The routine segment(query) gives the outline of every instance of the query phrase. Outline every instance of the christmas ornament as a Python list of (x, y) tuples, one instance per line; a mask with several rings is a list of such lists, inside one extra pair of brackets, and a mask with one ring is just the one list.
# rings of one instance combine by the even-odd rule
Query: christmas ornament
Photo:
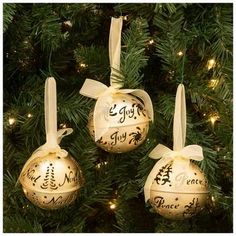
[(207, 180), (199, 167), (191, 162), (190, 159), (197, 161), (203, 160), (203, 155), (202, 148), (197, 145), (190, 145), (185, 147), (186, 129), (186, 110), (184, 86), (180, 84), (177, 89), (173, 131), (174, 145), (173, 151), (165, 146), (160, 144), (159, 143), (149, 155), (152, 159), (157, 159), (161, 158), (154, 166), (147, 179), (144, 187), (145, 201), (149, 200), (156, 212), (165, 217), (171, 219), (185, 219), (193, 216), (203, 209), (209, 197), (208, 192)]
[[(97, 145), (109, 152), (115, 152), (117, 153), (130, 151), (134, 149), (139, 145), (143, 143), (147, 135), (149, 127), (149, 121), (148, 114), (143, 104), (137, 97), (127, 94), (114, 94), (112, 98), (112, 102), (108, 110), (108, 114), (105, 114), (109, 123), (109, 128), (105, 134), (97, 141)], [(89, 131), (94, 140), (95, 139), (95, 135), (93, 113), (95, 111), (92, 111), (89, 118), (88, 125)]]
[(46, 143), (36, 150), (25, 164), (18, 179), (22, 186), (24, 192), (26, 196), (32, 203), (41, 208), (51, 210), (66, 206), (73, 202), (76, 198), (79, 189), (83, 183), (83, 179), (81, 169), (77, 163), (65, 150), (60, 148), (59, 143), (63, 137), (73, 132), (73, 130), (69, 128), (57, 131), (56, 99), (56, 81), (51, 77), (46, 80), (45, 89), (45, 114), (46, 136)]
[(148, 94), (144, 90), (138, 89), (121, 89), (122, 85), (117, 82), (117, 77), (123, 77), (119, 74), (120, 66), (121, 37), (122, 17), (118, 18), (119, 19), (112, 18), (110, 31), (109, 44), (109, 54), (111, 69), (111, 73), (110, 80), (111, 86), (108, 87), (100, 82), (90, 79), (86, 79), (80, 91), (82, 95), (98, 100), (97, 101), (94, 108), (89, 117), (88, 126), (90, 133), (97, 145), (108, 152), (121, 153), (131, 151), (143, 143), (148, 133), (150, 119), (153, 122), (153, 109), (151, 100)]

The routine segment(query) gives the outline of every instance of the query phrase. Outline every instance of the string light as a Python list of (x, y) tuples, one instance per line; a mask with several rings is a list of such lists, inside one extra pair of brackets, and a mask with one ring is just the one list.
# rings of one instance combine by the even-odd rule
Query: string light
[(68, 20), (64, 22), (65, 25), (69, 27), (72, 27), (72, 24), (70, 20)]
[(216, 114), (212, 115), (211, 115), (209, 119), (211, 122), (214, 127), (214, 125), (217, 120), (219, 120), (220, 117)]
[(33, 117), (34, 116), (30, 113), (28, 113), (27, 116), (29, 118)]
[(206, 113), (203, 113), (203, 116), (206, 116)]
[(10, 125), (13, 125), (16, 121), (16, 119), (14, 118), (9, 118), (8, 121)]
[(110, 209), (114, 210), (116, 208), (116, 204), (112, 203), (111, 205), (110, 203)]
[(207, 66), (208, 70), (209, 70), (215, 67), (216, 63), (215, 59), (210, 59), (209, 61), (208, 59)]
[(179, 56), (183, 56), (183, 52), (181, 51), (180, 51), (176, 54)]
[(79, 65), (77, 69), (77, 71), (78, 73), (83, 70), (87, 67), (88, 67), (88, 65), (82, 62), (80, 63), (79, 64)]
[(109, 207), (111, 210), (115, 210), (117, 206), (116, 201), (116, 199), (111, 200), (113, 201), (109, 201)]
[(28, 208), (29, 208), (29, 205), (28, 204), (22, 207), (23, 209)]
[(211, 79), (209, 82), (209, 83), (208, 87), (212, 88), (214, 90), (217, 86), (219, 82), (219, 80), (217, 79)]
[(152, 39), (150, 40), (149, 40), (148, 44), (149, 42), (149, 46), (150, 45), (154, 44), (154, 40)]
[(124, 16), (123, 15), (123, 20), (126, 21), (128, 20), (128, 15)]
[(213, 195), (211, 198), (212, 202), (215, 202), (215, 197)]
[(107, 165), (109, 163), (106, 161), (103, 162), (99, 163), (96, 165), (97, 170), (98, 169), (100, 169), (103, 165)]
[(82, 68), (86, 68), (88, 65), (84, 63), (80, 63), (79, 66)]
[(67, 125), (65, 123), (61, 123), (60, 126), (60, 128), (67, 128)]
[(30, 42), (28, 40), (24, 40), (23, 42), (24, 44), (28, 44)]

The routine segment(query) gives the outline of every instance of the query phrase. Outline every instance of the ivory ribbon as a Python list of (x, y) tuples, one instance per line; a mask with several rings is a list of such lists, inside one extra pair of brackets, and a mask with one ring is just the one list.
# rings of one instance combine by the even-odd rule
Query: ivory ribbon
[(111, 69), (110, 82), (111, 86), (108, 87), (100, 82), (90, 79), (86, 79), (80, 91), (80, 94), (97, 100), (94, 111), (94, 123), (95, 137), (95, 141), (99, 140), (108, 130), (111, 127), (109, 123), (108, 116), (109, 109), (112, 104), (112, 95), (119, 93), (128, 94), (130, 93), (140, 98), (144, 102), (146, 109), (148, 113), (149, 119), (153, 121), (153, 109), (151, 100), (148, 94), (144, 90), (138, 89), (120, 89), (123, 85), (116, 80), (116, 76), (122, 76), (119, 74), (120, 66), (121, 40), (121, 34), (123, 18), (113, 18), (112, 16), (111, 22), (109, 40), (109, 56)]
[[(138, 89), (116, 89), (112, 86), (108, 87), (102, 83), (91, 79), (86, 79), (80, 91), (80, 94), (97, 100), (94, 110), (94, 119), (95, 141), (99, 140), (108, 130), (111, 126), (108, 117), (109, 113), (109, 109), (112, 105), (112, 99), (113, 101), (112, 95), (117, 93), (126, 94), (132, 94), (140, 98), (144, 103), (146, 109), (148, 113), (149, 120), (153, 121), (154, 117), (153, 113), (153, 109), (151, 100), (148, 94), (144, 90)], [(122, 124), (117, 124), (116, 127), (123, 126)]]
[(109, 38), (109, 57), (111, 70), (110, 81), (112, 87), (118, 89), (122, 87), (122, 84), (118, 83), (115, 78), (122, 75), (119, 74), (120, 68), (120, 64), (121, 44), (121, 34), (123, 22), (123, 17), (115, 18), (112, 17), (111, 22)]
[(153, 182), (160, 168), (164, 166), (173, 160), (173, 175), (176, 169), (180, 168), (184, 169), (188, 167), (190, 162), (190, 159), (194, 160), (199, 161), (203, 160), (203, 154), (202, 147), (198, 145), (189, 145), (185, 147), (186, 131), (186, 113), (185, 92), (184, 85), (180, 84), (177, 89), (175, 104), (174, 122), (173, 129), (173, 150), (172, 150), (165, 146), (161, 144), (159, 144), (153, 149), (149, 155), (150, 158), (155, 159), (160, 159), (155, 165), (148, 176), (144, 187), (145, 203), (150, 199), (150, 189)]
[(59, 144), (62, 138), (72, 133), (74, 129), (70, 128), (61, 129), (57, 131), (57, 102), (56, 95), (57, 97), (56, 88), (56, 82), (54, 78), (52, 77), (48, 77), (45, 83), (44, 110), (45, 108), (45, 121), (46, 139), (46, 143), (35, 150), (31, 156), (27, 161), (24, 166), (17, 181), (18, 182), (21, 177), (24, 173), (28, 166), (31, 162), (32, 161), (47, 155), (50, 153), (56, 153), (56, 155), (62, 158), (66, 157), (68, 154), (66, 150), (60, 148)]

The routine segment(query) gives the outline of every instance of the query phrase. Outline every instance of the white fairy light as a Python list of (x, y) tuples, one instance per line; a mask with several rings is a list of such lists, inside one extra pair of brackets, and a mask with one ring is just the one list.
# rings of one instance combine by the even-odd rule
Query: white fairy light
[(16, 119), (14, 118), (9, 118), (8, 121), (10, 125), (13, 125), (16, 121)]

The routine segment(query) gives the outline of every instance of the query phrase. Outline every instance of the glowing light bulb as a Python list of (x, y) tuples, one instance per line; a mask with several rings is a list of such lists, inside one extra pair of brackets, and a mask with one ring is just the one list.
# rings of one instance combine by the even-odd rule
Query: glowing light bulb
[(98, 163), (96, 166), (97, 169), (100, 169), (102, 165), (107, 165), (109, 163), (105, 161), (104, 162)]
[(154, 40), (152, 38), (150, 41), (149, 39), (149, 43), (151, 46), (154, 42)]
[(211, 198), (212, 202), (215, 202), (215, 197), (213, 195)]
[(128, 15), (124, 16), (123, 15), (123, 20), (126, 21), (128, 20)]
[(34, 116), (30, 113), (28, 113), (27, 116), (29, 118), (33, 117)]
[(209, 61), (208, 59), (207, 66), (208, 70), (209, 70), (215, 67), (216, 63), (215, 59), (210, 59)]
[(216, 117), (210, 117), (210, 120), (213, 125), (214, 125), (215, 121), (217, 120)]
[(67, 125), (65, 123), (61, 123), (60, 126), (60, 128), (67, 128)]
[(176, 54), (179, 56), (183, 56), (183, 52), (181, 51), (180, 51)]
[(64, 24), (70, 27), (72, 27), (72, 24), (70, 20), (68, 20), (64, 22)]
[(110, 204), (110, 209), (114, 210), (116, 208), (116, 204), (112, 203), (114, 204)]
[(16, 119), (14, 118), (9, 118), (8, 121), (10, 125), (13, 125), (16, 121)]
[(116, 203), (116, 199), (111, 199), (113, 200), (109, 201), (109, 208), (112, 210), (116, 209), (117, 205)]
[(84, 63), (80, 63), (80, 67), (82, 68), (86, 68), (88, 66)]
[(209, 85), (208, 86), (214, 90), (217, 86), (219, 82), (219, 80), (217, 79), (212, 79), (209, 81)]
[(219, 121), (219, 116), (217, 115), (211, 115), (213, 116), (209, 116), (211, 117), (209, 118), (213, 126), (214, 126), (215, 123), (218, 119)]

